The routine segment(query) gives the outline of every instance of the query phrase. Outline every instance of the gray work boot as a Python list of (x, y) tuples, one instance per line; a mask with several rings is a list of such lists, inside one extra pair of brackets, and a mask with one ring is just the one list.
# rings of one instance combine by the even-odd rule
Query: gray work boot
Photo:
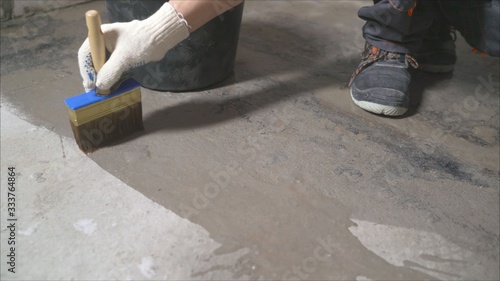
[(415, 58), (419, 63), (419, 70), (421, 70), (433, 73), (447, 73), (453, 71), (457, 58), (455, 48), (456, 32), (449, 24), (435, 20), (423, 40), (422, 44), (415, 54)]
[(407, 110), (409, 106), (409, 96), (408, 92), (411, 79), (408, 69), (410, 65), (417, 69), (418, 65), (414, 58), (406, 54), (390, 52), (381, 49), (367, 43), (362, 54), (362, 60), (358, 67), (352, 76), (349, 83), (352, 99), (356, 105), (369, 112), (390, 116), (396, 116), (403, 115)]

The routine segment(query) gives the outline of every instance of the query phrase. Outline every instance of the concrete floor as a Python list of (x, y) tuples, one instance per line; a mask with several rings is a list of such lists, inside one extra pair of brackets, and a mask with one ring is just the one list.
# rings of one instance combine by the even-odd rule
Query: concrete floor
[[(102, 2), (87, 3), (1, 24), (1, 226), (1, 280), (146, 280), (184, 279), (424, 280), (499, 280), (499, 59), (474, 55), (460, 36), (457, 41), (459, 60), (453, 75), (434, 75), (413, 71), (412, 108), (404, 118), (382, 118), (363, 111), (352, 103), (346, 83), (357, 64), (363, 43), (360, 31), (363, 22), (356, 17), (357, 10), (370, 1), (259, 1), (246, 3), (234, 75), (211, 90), (183, 93), (166, 93), (142, 89), (145, 130), (112, 147), (102, 149), (88, 156), (79, 151), (74, 141), (63, 100), (82, 91), (75, 53), (86, 35), (83, 12), (94, 7), (104, 12)], [(9, 272), (8, 257), (7, 166), (16, 168), (16, 274)]]

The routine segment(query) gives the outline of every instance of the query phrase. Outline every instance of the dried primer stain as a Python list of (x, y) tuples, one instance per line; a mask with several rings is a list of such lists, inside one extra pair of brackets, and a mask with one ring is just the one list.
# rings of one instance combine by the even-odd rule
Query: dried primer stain
[(149, 279), (153, 278), (155, 274), (154, 265), (154, 258), (150, 256), (146, 257), (143, 257), (141, 261), (141, 264), (138, 266), (141, 272), (144, 276), (145, 277)]
[(97, 223), (95, 222), (91, 219), (82, 219), (73, 224), (73, 225), (76, 230), (82, 232), (87, 235), (90, 236), (94, 234), (97, 229)]
[(35, 173), (31, 175), (31, 178), (35, 180), (36, 182), (40, 183), (45, 181), (46, 179), (47, 178), (43, 177), (43, 173), (39, 172), (37, 173)]
[(29, 236), (35, 232), (38, 228), (39, 223), (37, 223), (33, 225), (24, 230), (19, 230), (18, 233), (25, 236)]

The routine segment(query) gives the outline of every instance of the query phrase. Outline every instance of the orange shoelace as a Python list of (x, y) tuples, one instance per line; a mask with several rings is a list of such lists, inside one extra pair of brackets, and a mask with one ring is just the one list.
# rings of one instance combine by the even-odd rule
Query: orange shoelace
[(470, 51), (473, 53), (479, 54), (481, 57), (482, 55), (482, 57), (487, 55), (487, 53), (482, 51), (477, 50), (477, 49), (474, 48)]
[[(415, 58), (414, 58), (408, 54), (401, 54), (387, 51), (381, 49), (367, 43), (364, 50), (361, 55), (362, 62), (355, 71), (352, 75), (348, 85), (349, 88), (358, 74), (363, 70), (372, 64), (382, 59), (395, 59), (400, 60), (402, 57), (404, 55), (404, 59), (414, 68), (418, 68), (418, 64)], [(369, 50), (371, 52), (366, 52)]]
[(413, 15), (413, 12), (416, 7), (417, 3), (417, 0), (416, 2), (415, 0), (414, 5), (411, 9), (408, 10), (408, 15), (411, 16)]

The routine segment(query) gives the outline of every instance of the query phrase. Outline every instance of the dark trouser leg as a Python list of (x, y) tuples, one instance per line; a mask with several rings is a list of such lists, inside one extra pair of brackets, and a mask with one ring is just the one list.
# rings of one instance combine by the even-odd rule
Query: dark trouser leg
[(439, 6), (444, 16), (462, 35), (471, 46), (492, 56), (500, 56), (500, 7), (499, 0), (476, 0), (472, 1), (448, 0), (440, 0)]
[(415, 53), (420, 45), (427, 30), (431, 25), (436, 15), (436, 1), (418, 1), (411, 17), (407, 11), (414, 7), (415, 0), (378, 0), (375, 5), (361, 8), (358, 13), (359, 17), (367, 21), (363, 28), (364, 38), (368, 43), (385, 50), (400, 53)]
[(406, 54), (415, 53), (420, 46), (427, 31), (434, 21), (437, 6), (435, 1), (413, 0), (379, 0), (373, 6), (361, 8), (357, 14), (367, 22), (363, 28), (364, 39), (374, 47), (365, 49), (361, 62), (351, 78), (351, 96), (355, 104), (367, 111), (382, 115), (396, 116), (404, 114), (409, 106), (409, 86), (411, 78), (408, 68), (410, 64), (415, 66), (413, 59)]

